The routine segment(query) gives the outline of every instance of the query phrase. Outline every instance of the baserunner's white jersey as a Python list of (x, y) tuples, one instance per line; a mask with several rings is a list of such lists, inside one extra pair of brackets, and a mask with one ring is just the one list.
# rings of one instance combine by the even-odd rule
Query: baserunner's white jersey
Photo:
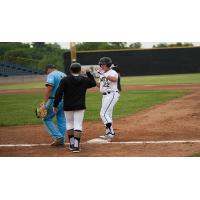
[(100, 75), (100, 92), (103, 93), (109, 92), (112, 91), (118, 91), (118, 85), (117, 87), (118, 81), (114, 82), (112, 82), (108, 80), (105, 79), (107, 78), (105, 77), (110, 76), (118, 78), (118, 73), (115, 71), (111, 69), (105, 73), (103, 74), (105, 75)]

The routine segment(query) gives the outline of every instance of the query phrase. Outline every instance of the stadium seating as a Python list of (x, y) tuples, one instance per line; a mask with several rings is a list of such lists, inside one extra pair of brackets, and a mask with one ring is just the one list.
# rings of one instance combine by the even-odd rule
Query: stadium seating
[(23, 65), (11, 63), (6, 61), (0, 61), (0, 77), (16, 76), (21, 75), (41, 75), (45, 73), (41, 70), (36, 69), (28, 67)]

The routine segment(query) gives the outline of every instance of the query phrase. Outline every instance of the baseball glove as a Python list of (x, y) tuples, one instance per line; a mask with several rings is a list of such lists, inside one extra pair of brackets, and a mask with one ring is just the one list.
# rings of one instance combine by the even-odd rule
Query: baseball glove
[(43, 102), (42, 103), (41, 102), (37, 108), (36, 107), (35, 113), (37, 118), (42, 118), (42, 119), (46, 117), (47, 115), (47, 110)]

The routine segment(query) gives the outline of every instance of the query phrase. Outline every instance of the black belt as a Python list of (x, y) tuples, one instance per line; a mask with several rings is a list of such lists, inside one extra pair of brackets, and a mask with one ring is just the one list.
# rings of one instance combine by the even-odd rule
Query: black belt
[(113, 92), (115, 92), (119, 93), (119, 91), (114, 91), (110, 92), (106, 92), (102, 93), (102, 95), (106, 95), (109, 94)]

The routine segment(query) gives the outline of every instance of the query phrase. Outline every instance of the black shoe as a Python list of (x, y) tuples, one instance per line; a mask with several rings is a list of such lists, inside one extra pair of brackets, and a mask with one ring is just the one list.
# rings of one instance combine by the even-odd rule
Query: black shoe
[(64, 149), (65, 145), (64, 143), (61, 143), (56, 146), (57, 147), (61, 147), (62, 148), (63, 147)]
[(72, 151), (75, 153), (76, 153), (80, 152), (80, 148), (78, 147), (74, 147)]
[(70, 149), (68, 150), (73, 151), (74, 147), (73, 143), (72, 146), (70, 143), (69, 148)]
[(53, 147), (64, 146), (63, 140), (64, 139), (60, 138), (56, 140), (52, 143), (49, 145)]

